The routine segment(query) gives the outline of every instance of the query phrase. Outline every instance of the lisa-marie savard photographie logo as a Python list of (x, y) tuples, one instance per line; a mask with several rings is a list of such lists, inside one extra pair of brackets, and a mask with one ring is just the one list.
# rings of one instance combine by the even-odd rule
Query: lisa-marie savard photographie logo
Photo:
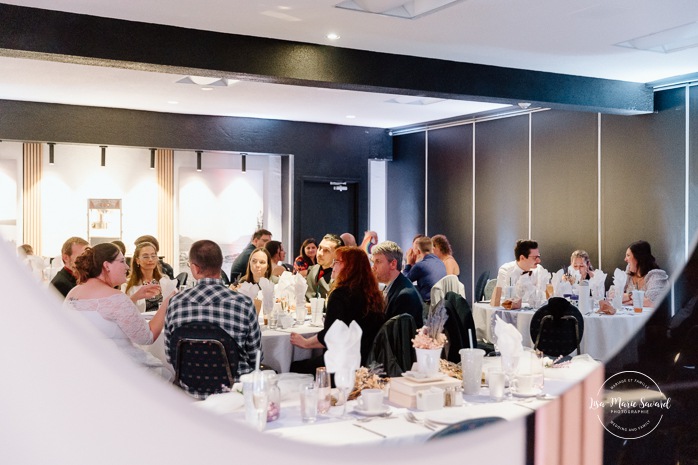
[(599, 389), (596, 398), (590, 397), (589, 409), (596, 411), (600, 422), (609, 433), (622, 439), (638, 439), (648, 435), (658, 427), (664, 416), (671, 407), (671, 398), (664, 395), (659, 387), (652, 378), (640, 372), (634, 371), (623, 371), (610, 376)]

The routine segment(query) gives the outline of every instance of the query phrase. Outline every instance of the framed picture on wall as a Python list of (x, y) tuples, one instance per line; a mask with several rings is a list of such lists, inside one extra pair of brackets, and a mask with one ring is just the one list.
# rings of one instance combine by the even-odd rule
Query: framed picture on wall
[(93, 246), (100, 243), (109, 242), (116, 240), (121, 240), (122, 232), (122, 218), (121, 199), (88, 199), (88, 242)]

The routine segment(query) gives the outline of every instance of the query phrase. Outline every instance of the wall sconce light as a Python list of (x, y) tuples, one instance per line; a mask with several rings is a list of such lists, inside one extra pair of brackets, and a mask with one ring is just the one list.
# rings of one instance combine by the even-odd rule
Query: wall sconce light
[(246, 158), (247, 154), (246, 153), (242, 153), (241, 156), (241, 170), (244, 174), (246, 171)]
[(54, 165), (54, 149), (55, 143), (48, 142), (49, 150), (49, 165)]
[(154, 148), (150, 148), (150, 168), (151, 170), (155, 169), (155, 155), (156, 149)]
[(197, 166), (196, 170), (199, 172), (203, 171), (202, 170), (202, 151), (198, 150), (200, 151), (196, 151), (197, 157)]
[(100, 146), (101, 150), (101, 166), (104, 167), (106, 166), (106, 150), (107, 146)]

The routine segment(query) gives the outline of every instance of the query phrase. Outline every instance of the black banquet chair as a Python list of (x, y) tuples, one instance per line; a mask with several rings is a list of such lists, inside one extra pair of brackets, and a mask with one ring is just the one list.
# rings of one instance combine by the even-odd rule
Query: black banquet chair
[(483, 300), (485, 295), (485, 287), (489, 279), (490, 273), (489, 271), (484, 271), (486, 272), (481, 273), (479, 277), (475, 286), (475, 290), (472, 298), (473, 302), (478, 302)]
[(417, 328), (414, 318), (411, 314), (404, 313), (393, 317), (384, 323), (376, 336), (372, 349), (369, 355), (368, 361), (369, 365), (372, 363), (381, 364), (385, 373), (389, 377), (397, 377), (401, 376), (403, 372), (410, 370), (412, 366), (416, 361), (416, 353), (411, 341), (415, 336)]
[(531, 339), (534, 343), (534, 349), (540, 350), (546, 355), (551, 357), (566, 356), (575, 350), (580, 354), (580, 343), (582, 339), (584, 330), (584, 321), (580, 311), (566, 299), (559, 297), (551, 297), (549, 301), (535, 312), (531, 321), (530, 330)]
[(175, 279), (176, 279), (178, 283), (177, 286), (178, 289), (182, 289), (186, 284), (188, 276), (187, 272), (182, 272), (177, 275)]
[(238, 378), (239, 347), (231, 335), (215, 324), (202, 323), (189, 323), (175, 329), (169, 342), (175, 371), (174, 384), (180, 387), (186, 387), (198, 397), (204, 398), (212, 394), (222, 392), (225, 387), (232, 388), (233, 384)]

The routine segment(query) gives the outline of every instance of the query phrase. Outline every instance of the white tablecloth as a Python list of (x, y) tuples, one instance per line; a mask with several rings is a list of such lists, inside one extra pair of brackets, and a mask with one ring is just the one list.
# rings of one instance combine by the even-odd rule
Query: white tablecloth
[[(647, 322), (653, 310), (646, 307), (643, 312), (636, 314), (630, 308), (619, 311), (614, 315), (609, 315), (593, 313), (589, 315), (583, 315), (584, 321), (584, 331), (580, 345), (581, 352), (591, 355), (595, 359), (608, 362), (617, 350), (622, 348), (630, 337)], [(533, 342), (530, 335), (530, 324), (534, 314), (535, 310), (506, 310), (501, 307), (493, 307), (488, 303), (477, 302), (473, 306), (473, 315), (478, 339), (484, 339), (491, 342), (495, 342), (494, 327), (494, 315), (499, 315), (502, 320), (515, 326), (522, 335), (522, 341), (525, 347), (533, 347)]]
[[(263, 359), (263, 364), (279, 373), (289, 372), (290, 368), (291, 362), (311, 358), (311, 356), (322, 354), (322, 349), (301, 349), (290, 344), (290, 332), (297, 332), (302, 334), (307, 337), (317, 334), (322, 328), (309, 325), (309, 320), (305, 325), (297, 326), (287, 329), (272, 330), (262, 326), (262, 336), (261, 340)], [(168, 365), (165, 353), (164, 331), (157, 340), (150, 346), (140, 346)]]
[[(327, 415), (320, 415), (314, 424), (304, 424), (301, 420), (297, 395), (287, 396), (282, 395), (281, 414), (278, 420), (268, 423), (264, 433), (294, 440), (326, 446), (368, 444), (405, 444), (425, 441), (435, 432), (422, 425), (408, 422), (404, 415), (408, 409), (386, 402), (393, 414), (391, 418), (379, 418), (366, 423), (357, 423), (358, 416), (351, 414), (356, 402), (351, 400), (346, 408), (352, 419), (340, 419), (342, 406), (332, 407)], [(548, 400), (532, 398), (514, 398), (500, 402), (495, 402), (489, 398), (489, 391), (487, 387), (482, 387), (478, 395), (464, 396), (464, 406), (448, 407), (431, 411), (412, 411), (417, 418), (440, 422), (435, 426), (438, 431), (450, 424), (469, 419), (493, 416), (501, 417), (507, 420), (512, 420), (526, 416), (536, 409), (552, 401), (566, 389), (585, 377), (600, 364), (586, 356), (573, 358), (571, 363), (559, 368), (546, 368), (544, 392), (554, 397)], [(235, 407), (227, 410), (220, 408), (216, 412), (238, 423), (244, 423), (244, 408), (240, 401), (234, 403)], [(485, 357), (482, 367), (500, 366), (500, 357)], [(241, 396), (236, 391), (228, 395)]]

